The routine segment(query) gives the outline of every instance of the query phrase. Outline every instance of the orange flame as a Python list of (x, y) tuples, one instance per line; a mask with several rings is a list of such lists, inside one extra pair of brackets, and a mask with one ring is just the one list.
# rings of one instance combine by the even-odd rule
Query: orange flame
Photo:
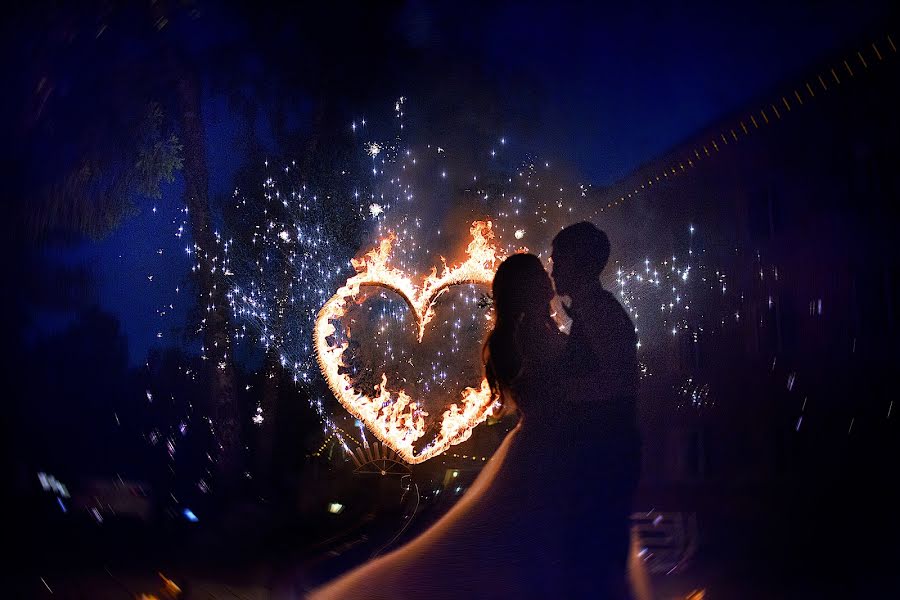
[(418, 327), (418, 342), (422, 340), (427, 325), (434, 316), (434, 301), (451, 286), (463, 284), (491, 284), (498, 259), (490, 221), (475, 221), (470, 228), (471, 240), (466, 249), (468, 258), (460, 264), (450, 268), (442, 256), (443, 267), (439, 276), (435, 267), (419, 287), (402, 271), (388, 265), (394, 240), (393, 234), (381, 240), (377, 247), (351, 262), (358, 273), (350, 278), (320, 310), (315, 324), (314, 339), (318, 362), (331, 390), (342, 405), (377, 437), (410, 464), (421, 463), (468, 439), (473, 429), (493, 413), (491, 394), (487, 381), (483, 379), (480, 386), (463, 390), (459, 404), (454, 403), (443, 413), (438, 436), (416, 455), (412, 445), (426, 433), (424, 417), (429, 415), (403, 390), (389, 391), (387, 375), (382, 373), (380, 385), (375, 386), (376, 395), (371, 397), (356, 391), (349, 375), (339, 371), (344, 365), (342, 356), (347, 347), (346, 343), (334, 347), (328, 340), (336, 331), (333, 321), (340, 320), (346, 313), (349, 302), (358, 296), (363, 286), (380, 286), (394, 291), (404, 299), (415, 316)]

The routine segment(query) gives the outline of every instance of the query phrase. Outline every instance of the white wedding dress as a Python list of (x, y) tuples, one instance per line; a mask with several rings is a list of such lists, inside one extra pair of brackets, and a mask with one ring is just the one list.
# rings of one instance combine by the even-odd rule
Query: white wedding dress
[(311, 594), (311, 599), (396, 600), (482, 598), (561, 598), (563, 549), (560, 523), (562, 506), (566, 501), (567, 482), (577, 475), (578, 462), (565, 451), (566, 437), (562, 419), (558, 374), (564, 335), (553, 332), (536, 341), (527, 352), (537, 360), (525, 360), (528, 367), (516, 387), (514, 396), (523, 416), (486, 465), (471, 487), (449, 512), (419, 537), (389, 554), (366, 563)]

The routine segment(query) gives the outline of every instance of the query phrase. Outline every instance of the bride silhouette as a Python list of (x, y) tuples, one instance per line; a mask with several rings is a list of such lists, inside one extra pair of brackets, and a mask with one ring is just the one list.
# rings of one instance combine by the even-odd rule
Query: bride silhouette
[(367, 563), (311, 594), (313, 599), (456, 599), (463, 595), (482, 598), (559, 598), (563, 587), (561, 504), (565, 503), (567, 484), (575, 474), (575, 461), (561, 448), (565, 445), (559, 381), (566, 340), (551, 317), (550, 303), (555, 294), (549, 277), (536, 255), (516, 253), (500, 264), (492, 284), (495, 324), (483, 349), (486, 378), (505, 410), (519, 410), (520, 419), (463, 497), (444, 517), (407, 545)]

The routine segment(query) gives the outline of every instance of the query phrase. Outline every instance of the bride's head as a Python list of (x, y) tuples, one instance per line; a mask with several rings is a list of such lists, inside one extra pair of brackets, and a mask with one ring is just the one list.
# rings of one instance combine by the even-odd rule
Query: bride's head
[(503, 390), (508, 390), (522, 373), (523, 354), (530, 342), (527, 338), (529, 331), (535, 330), (535, 326), (543, 326), (550, 318), (550, 303), (554, 295), (551, 281), (540, 260), (533, 254), (520, 253), (511, 256), (501, 263), (495, 275), (492, 286), (495, 322), (493, 330), (489, 333), (483, 352), (487, 380), (494, 394), (501, 397)]

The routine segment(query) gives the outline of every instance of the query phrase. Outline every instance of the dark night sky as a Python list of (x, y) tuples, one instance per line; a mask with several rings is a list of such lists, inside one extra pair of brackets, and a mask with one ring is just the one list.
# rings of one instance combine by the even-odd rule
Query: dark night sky
[[(422, 2), (410, 2), (401, 13), (396, 30), (414, 50), (434, 60), (425, 76), (420, 67), (404, 75), (402, 64), (395, 67), (399, 89), (376, 89), (373, 97), (407, 96), (409, 112), (430, 101), (420, 95), (419, 77), (439, 78), (447, 60), (474, 61), (485, 76), (497, 80), (503, 88), (501, 113), (513, 116), (526, 107), (538, 106), (537, 124), (527, 132), (497, 131), (511, 140), (512, 149), (567, 163), (589, 183), (609, 184), (726, 114), (740, 109), (780, 82), (814, 65), (819, 59), (873, 27), (873, 21), (887, 10), (887, 2), (860, 8), (849, 3), (805, 4), (795, 6), (721, 3), (643, 3), (631, 8), (595, 6), (561, 10), (559, 3), (513, 3), (489, 10), (452, 3), (436, 10)], [(162, 200), (142, 202), (142, 211), (100, 243), (83, 245), (75, 257), (96, 266), (101, 306), (121, 319), (128, 338), (132, 364), (140, 364), (152, 346), (179, 342), (170, 338), (169, 327), (182, 324), (190, 298), (182, 293), (174, 314), (161, 319), (156, 312), (175, 299), (174, 288), (188, 280), (187, 242), (175, 238), (173, 222), (181, 205), (181, 180), (166, 188)], [(241, 132), (223, 99), (210, 97), (204, 103), (211, 182), (211, 198), (227, 193), (243, 158), (235, 154)], [(359, 113), (389, 121), (392, 106), (358, 106)], [(264, 145), (271, 142), (263, 117), (256, 128)], [(378, 61), (377, 50), (359, 61)]]

